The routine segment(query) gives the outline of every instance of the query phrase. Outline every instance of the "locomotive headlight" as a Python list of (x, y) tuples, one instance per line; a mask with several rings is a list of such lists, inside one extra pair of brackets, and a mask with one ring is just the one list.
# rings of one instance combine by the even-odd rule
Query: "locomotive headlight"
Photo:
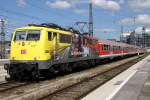
[(12, 57), (12, 60), (15, 60), (15, 57)]
[(45, 50), (45, 53), (49, 53), (49, 50)]
[(34, 60), (37, 60), (36, 56), (35, 58), (34, 56)]

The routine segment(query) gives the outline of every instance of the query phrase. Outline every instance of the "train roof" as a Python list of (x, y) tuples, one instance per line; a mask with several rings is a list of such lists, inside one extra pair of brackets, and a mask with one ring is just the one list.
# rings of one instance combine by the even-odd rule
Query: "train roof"
[(100, 39), (99, 42), (99, 43), (113, 46), (117, 46), (128, 47), (136, 47), (138, 46), (131, 45), (124, 43), (118, 42), (107, 40)]
[(40, 26), (42, 27), (36, 26), (23, 26), (25, 27), (16, 28), (15, 31), (22, 30), (49, 30), (55, 32), (62, 33), (66, 34), (64, 33), (69, 34), (74, 34), (72, 32), (58, 29), (51, 28), (45, 27)]
[[(22, 27), (18, 28), (16, 28), (16, 32), (18, 30), (37, 30), (35, 29), (40, 30), (44, 30), (42, 29), (49, 30), (55, 32), (67, 34), (81, 34), (79, 32), (78, 31), (71, 28), (69, 29), (61, 28), (63, 27), (56, 25), (58, 24), (48, 23), (44, 23), (39, 25), (35, 24), (30, 24), (27, 26)], [(93, 36), (90, 36), (82, 34), (80, 35), (84, 35), (83, 36), (88, 38), (91, 39), (98, 40), (99, 42), (99, 43), (113, 46), (117, 46), (128, 47), (141, 48), (133, 45), (131, 45), (124, 43), (118, 42), (107, 40), (99, 39)]]
[(99, 39), (93, 36), (85, 35), (83, 36), (90, 39), (99, 40)]

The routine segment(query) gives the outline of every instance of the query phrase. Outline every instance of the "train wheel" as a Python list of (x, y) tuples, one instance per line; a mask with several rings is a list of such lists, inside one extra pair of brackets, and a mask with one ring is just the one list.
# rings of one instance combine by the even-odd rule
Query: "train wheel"
[(66, 64), (66, 68), (67, 66), (66, 71), (68, 72), (72, 72), (72, 70), (73, 70), (71, 66), (68, 65), (70, 64)]
[(10, 79), (14, 80), (18, 80), (17, 79), (16, 75), (17, 76), (12, 70), (9, 70)]
[(65, 73), (63, 72), (67, 73), (72, 71), (72, 68), (68, 65), (70, 64), (61, 64), (61, 69), (60, 67), (61, 71), (61, 72)]
[(5, 76), (5, 80), (7, 81), (11, 81), (14, 80), (10, 77)]
[(91, 60), (90, 63), (91, 68), (92, 67), (96, 65), (95, 60)]
[(32, 69), (31, 75), (31, 79), (33, 79), (33, 80), (38, 82), (40, 78), (39, 77), (39, 72), (38, 67), (36, 67)]
[(24, 79), (23, 74), (17, 75), (18, 77), (17, 76), (17, 81), (23, 81), (23, 77)]
[(85, 68), (89, 68), (90, 66), (88, 63), (88, 61), (82, 61), (81, 63), (81, 67)]

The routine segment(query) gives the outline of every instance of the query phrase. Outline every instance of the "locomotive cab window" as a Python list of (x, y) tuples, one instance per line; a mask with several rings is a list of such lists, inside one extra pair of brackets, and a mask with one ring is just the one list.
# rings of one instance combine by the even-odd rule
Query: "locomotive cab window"
[(40, 31), (38, 30), (31, 30), (27, 31), (16, 31), (14, 41), (26, 41), (24, 40), (31, 41), (36, 41), (40, 39)]
[(16, 31), (14, 41), (21, 41), (26, 39), (26, 31)]
[(34, 41), (35, 40), (36, 41), (40, 39), (40, 31), (36, 30), (32, 30), (28, 31), (27, 35), (27, 39), (25, 40), (30, 41)]

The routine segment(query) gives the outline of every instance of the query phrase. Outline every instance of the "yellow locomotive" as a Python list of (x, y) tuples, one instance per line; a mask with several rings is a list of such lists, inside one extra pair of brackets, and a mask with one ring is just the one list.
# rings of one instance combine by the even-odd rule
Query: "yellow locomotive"
[(27, 61), (29, 60), (34, 61), (36, 60), (43, 61), (47, 60), (52, 59), (54, 54), (59, 51), (67, 47), (71, 44), (71, 37), (72, 33), (71, 32), (61, 31), (63, 30), (49, 28), (36, 26), (26, 26), (28, 27), (17, 28), (13, 34), (12, 38), (11, 47), (10, 60), (16, 60)]
[(17, 28), (12, 35), (11, 42), (10, 60), (10, 64), (5, 64), (4, 68), (7, 70), (11, 78), (16, 79), (28, 76), (28, 77), (32, 76), (33, 77), (40, 77), (38, 76), (42, 73), (46, 73), (47, 70), (52, 62), (50, 61), (58, 59), (57, 56), (58, 53), (62, 53), (62, 55), (64, 55), (64, 51), (63, 50), (71, 45), (72, 37), (72, 33), (71, 31), (67, 31), (64, 29), (54, 24), (44, 24), (38, 25), (30, 24), (30, 25), (25, 27)]

